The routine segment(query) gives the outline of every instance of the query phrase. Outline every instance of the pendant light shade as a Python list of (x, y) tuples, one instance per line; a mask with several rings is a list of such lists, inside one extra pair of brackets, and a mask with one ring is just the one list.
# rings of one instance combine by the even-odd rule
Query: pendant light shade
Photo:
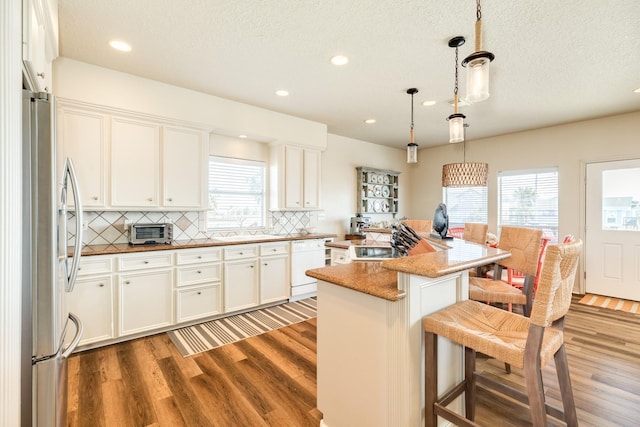
[(455, 74), (454, 97), (454, 113), (447, 118), (449, 122), (450, 139), (449, 140), (450, 143), (456, 143), (464, 141), (464, 120), (466, 116), (458, 112), (458, 48), (465, 43), (465, 37), (459, 36), (451, 39), (448, 43), (449, 47), (455, 48)]
[(413, 94), (418, 93), (418, 89), (414, 88), (409, 88), (411, 89), (407, 89), (407, 94), (411, 94), (411, 114), (410, 137), (410, 141), (407, 147), (407, 163), (417, 163), (417, 150), (418, 144), (415, 143), (414, 138), (414, 131), (413, 108), (414, 104), (413, 103)]
[(477, 20), (475, 26), (475, 49), (476, 51), (463, 60), (462, 65), (467, 68), (467, 75), (466, 84), (467, 91), (466, 100), (472, 103), (476, 103), (485, 100), (489, 97), (489, 78), (490, 62), (495, 59), (495, 55), (490, 52), (482, 51), (482, 30), (481, 7), (480, 0), (477, 0), (477, 12), (476, 10)]
[(483, 186), (487, 186), (488, 167), (488, 163), (466, 162), (461, 163), (453, 163), (443, 165), (442, 174), (442, 187), (460, 187)]

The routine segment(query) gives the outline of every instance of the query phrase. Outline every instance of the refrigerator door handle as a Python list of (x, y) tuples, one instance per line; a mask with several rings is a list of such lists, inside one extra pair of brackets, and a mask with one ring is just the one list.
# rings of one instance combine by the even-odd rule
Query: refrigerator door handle
[(73, 192), (76, 213), (75, 236), (75, 242), (71, 268), (69, 272), (66, 261), (64, 262), (65, 270), (65, 290), (72, 293), (74, 286), (78, 271), (81, 253), (83, 233), (82, 230), (83, 210), (82, 203), (79, 191), (77, 176), (71, 158), (66, 158), (64, 170), (64, 176), (62, 186), (60, 214), (62, 223), (60, 228), (64, 231), (62, 240), (65, 244), (61, 249), (66, 256), (67, 248), (66, 248), (66, 224), (67, 218), (66, 214), (67, 210), (67, 185), (70, 181)]
[[(68, 358), (77, 346), (82, 336), (83, 331), (83, 327), (82, 323), (77, 316), (72, 313), (69, 313), (68, 317), (75, 325), (76, 329), (76, 333), (73, 339), (66, 349), (63, 350), (61, 357), (65, 359)], [(65, 335), (63, 332), (63, 336)]]

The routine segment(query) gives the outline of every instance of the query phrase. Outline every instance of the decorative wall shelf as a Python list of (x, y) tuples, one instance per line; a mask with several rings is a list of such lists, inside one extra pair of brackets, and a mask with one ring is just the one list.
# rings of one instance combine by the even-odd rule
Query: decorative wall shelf
[(357, 198), (358, 202), (357, 213), (364, 213), (369, 214), (373, 213), (388, 214), (397, 214), (398, 210), (398, 182), (399, 172), (363, 167), (357, 167)]

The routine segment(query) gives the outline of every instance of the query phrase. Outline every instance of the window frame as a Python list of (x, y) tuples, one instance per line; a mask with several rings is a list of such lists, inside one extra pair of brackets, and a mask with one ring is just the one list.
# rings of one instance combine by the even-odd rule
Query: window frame
[[(497, 188), (497, 223), (499, 231), (503, 225), (540, 229), (544, 230), (542, 235), (551, 239), (550, 243), (558, 243), (559, 213), (559, 170), (558, 166), (527, 169), (498, 171)], [(535, 182), (530, 186), (524, 187), (514, 182), (505, 182), (508, 178), (520, 177), (524, 180), (526, 176), (535, 176)], [(535, 203), (531, 206), (514, 206), (513, 193), (522, 189), (521, 203)], [(536, 200), (525, 201), (525, 190), (529, 188), (533, 189), (533, 196)], [(505, 191), (514, 191), (509, 197), (511, 206), (507, 206)], [(528, 216), (524, 221), (516, 221), (512, 219), (517, 215)], [(514, 210), (515, 213), (510, 212), (508, 216), (513, 220), (506, 220), (505, 209)], [(537, 199), (540, 195), (541, 190), (548, 195), (541, 199)], [(523, 212), (517, 213), (518, 209), (522, 211), (531, 209), (535, 212)], [(535, 213), (536, 211), (545, 213)], [(549, 174), (553, 176), (544, 176)]]
[[(244, 159), (211, 155), (208, 156), (207, 181), (207, 203), (206, 230), (209, 232), (224, 231), (265, 230), (267, 226), (267, 170), (268, 166), (266, 161)], [(215, 177), (212, 169), (217, 164), (224, 165), (228, 167), (231, 165), (237, 167), (258, 168), (261, 176), (261, 189), (254, 191), (215, 191), (211, 188)], [(213, 218), (217, 210), (211, 205), (216, 195), (236, 197), (257, 197), (259, 201), (254, 208), (256, 208), (256, 213), (249, 216), (248, 218), (260, 218), (255, 225), (251, 224), (247, 227), (244, 223), (246, 220), (239, 213), (235, 218), (230, 216), (219, 218)], [(220, 226), (220, 222), (228, 221), (230, 226)], [(237, 177), (237, 174), (230, 174), (227, 176)]]

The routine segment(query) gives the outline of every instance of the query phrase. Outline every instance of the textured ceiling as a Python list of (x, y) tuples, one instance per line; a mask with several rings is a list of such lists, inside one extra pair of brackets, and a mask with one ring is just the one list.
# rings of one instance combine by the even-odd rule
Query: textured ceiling
[[(475, 0), (58, 0), (61, 56), (328, 124), (329, 132), (379, 144), (402, 147), (408, 143), (411, 100), (405, 89), (416, 86), (414, 121), (416, 142), (422, 147), (448, 143), (447, 115), (451, 115), (454, 79), (454, 51), (446, 43), (453, 36), (464, 35), (468, 42), (459, 49), (461, 59), (474, 51)], [(491, 96), (487, 101), (462, 108), (468, 122), (467, 140), (615, 114), (640, 110), (640, 95), (632, 91), (640, 86), (640, 0), (595, 1), (591, 0), (484, 0), (481, 7), (484, 27), (483, 48), (495, 54), (491, 78)], [(134, 50), (126, 54), (112, 50), (106, 42), (115, 38), (127, 40)], [(332, 66), (328, 59), (335, 54), (346, 54), (351, 61), (343, 67)], [(460, 95), (465, 93), (464, 68), (460, 68)], [(284, 98), (273, 95), (276, 89), (287, 89), (291, 95)], [(436, 99), (437, 105), (427, 108), (420, 104), (425, 99)], [(376, 118), (376, 124), (364, 125), (366, 118)]]

